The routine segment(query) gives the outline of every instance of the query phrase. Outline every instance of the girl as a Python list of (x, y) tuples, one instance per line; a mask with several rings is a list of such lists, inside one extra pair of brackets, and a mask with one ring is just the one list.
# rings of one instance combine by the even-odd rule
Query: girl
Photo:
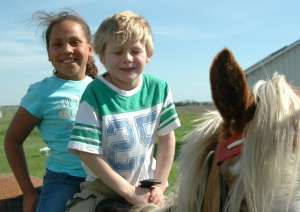
[[(67, 152), (67, 146), (75, 118), (81, 96), (86, 87), (97, 75), (98, 71), (93, 59), (92, 54), (91, 33), (89, 28), (85, 21), (73, 10), (68, 10), (56, 14), (39, 11), (33, 14), (31, 21), (38, 24), (38, 29), (41, 27), (45, 29), (42, 35), (46, 45), (49, 60), (54, 67), (53, 76), (44, 79), (30, 86), (27, 93), (22, 99), (19, 108), (10, 124), (5, 137), (5, 150), (8, 161), (15, 176), (24, 195), (23, 206), (23, 211), (54, 211), (58, 212), (66, 210), (66, 202), (76, 193), (80, 191), (79, 184), (85, 180), (86, 175), (80, 164), (80, 160), (75, 156)], [(50, 155), (46, 163), (46, 173), (44, 177), (42, 190), (39, 195), (30, 180), (23, 147), (23, 143), (34, 128), (37, 127), (43, 139), (51, 150)]]

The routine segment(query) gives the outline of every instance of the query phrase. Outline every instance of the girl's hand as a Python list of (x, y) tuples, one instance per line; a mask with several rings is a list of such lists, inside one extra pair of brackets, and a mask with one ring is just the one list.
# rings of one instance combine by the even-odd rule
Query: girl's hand
[(33, 212), (35, 211), (35, 207), (37, 203), (38, 199), (38, 194), (35, 190), (35, 192), (33, 192), (29, 194), (24, 194), (23, 203), (23, 211), (26, 212)]

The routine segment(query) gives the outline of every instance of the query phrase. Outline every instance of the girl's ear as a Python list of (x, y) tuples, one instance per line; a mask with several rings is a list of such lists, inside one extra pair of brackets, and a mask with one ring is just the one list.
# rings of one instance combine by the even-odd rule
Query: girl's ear
[(48, 60), (49, 61), (51, 62), (49, 52), (48, 48), (46, 48), (47, 52)]
[(146, 62), (147, 63), (150, 61), (151, 57), (147, 57)]
[(88, 47), (88, 53), (89, 51), (88, 55), (91, 56), (93, 55), (93, 46), (91, 42)]

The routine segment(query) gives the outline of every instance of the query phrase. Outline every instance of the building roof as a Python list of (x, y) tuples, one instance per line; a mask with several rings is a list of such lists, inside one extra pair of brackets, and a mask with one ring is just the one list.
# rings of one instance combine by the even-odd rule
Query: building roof
[(300, 44), (300, 39), (291, 44), (283, 47), (267, 56), (254, 64), (249, 67), (244, 71), (246, 75), (252, 72), (263, 65), (267, 63), (275, 58), (279, 57), (281, 55), (287, 51)]

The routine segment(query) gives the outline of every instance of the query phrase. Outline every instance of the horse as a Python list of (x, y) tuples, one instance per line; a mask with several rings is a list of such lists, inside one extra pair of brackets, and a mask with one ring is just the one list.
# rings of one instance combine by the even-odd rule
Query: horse
[(285, 211), (292, 212), (300, 211), (300, 178), (299, 174), (300, 162), (300, 151), (298, 126), (300, 117), (300, 93), (296, 88), (286, 81), (285, 76), (276, 72), (267, 80), (259, 80), (251, 89), (248, 83), (243, 70), (239, 65), (230, 49), (225, 47), (214, 58), (210, 68), (210, 81), (212, 98), (217, 110), (205, 112), (200, 119), (200, 124), (186, 136), (179, 154), (179, 162), (175, 186), (163, 206), (158, 206), (148, 203), (135, 206), (131, 211), (192, 212), (202, 211), (207, 212), (244, 212), (248, 211), (253, 212)]
[[(3, 173), (5, 174), (0, 174), (0, 204), (0, 211), (3, 212), (11, 212), (9, 211), (18, 212), (22, 212), (23, 210), (23, 194), (13, 173)], [(43, 183), (43, 179), (34, 176), (30, 176), (30, 178), (34, 186), (37, 190), (41, 187)]]

